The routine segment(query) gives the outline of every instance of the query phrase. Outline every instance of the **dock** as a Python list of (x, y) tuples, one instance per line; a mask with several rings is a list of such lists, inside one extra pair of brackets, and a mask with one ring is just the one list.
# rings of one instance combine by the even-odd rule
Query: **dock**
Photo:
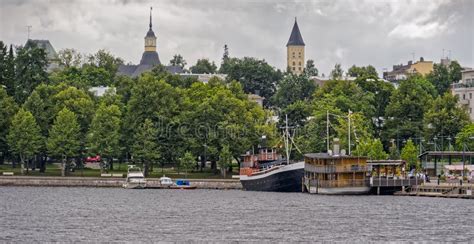
[(466, 184), (462, 185), (458, 184), (443, 184), (439, 185), (433, 184), (425, 184), (423, 185), (419, 185), (408, 188), (404, 191), (400, 191), (395, 193), (394, 195), (403, 196), (414, 196), (431, 197), (454, 198), (470, 199), (474, 199), (474, 193), (473, 195), (474, 185), (472, 184)]

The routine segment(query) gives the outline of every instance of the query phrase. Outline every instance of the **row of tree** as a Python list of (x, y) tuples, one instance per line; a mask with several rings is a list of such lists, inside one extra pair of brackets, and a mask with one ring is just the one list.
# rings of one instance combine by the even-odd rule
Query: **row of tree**
[[(344, 73), (340, 65), (336, 65), (331, 74), (332, 79), (319, 88), (310, 77), (319, 74), (313, 61), (308, 60), (304, 74), (297, 76), (276, 69), (263, 60), (248, 57), (242, 58), (231, 57), (226, 46), (219, 71), (228, 75), (225, 81), (214, 78), (205, 84), (193, 79), (170, 74), (161, 65), (135, 79), (117, 75), (117, 67), (124, 61), (102, 50), (93, 55), (84, 56), (71, 49), (60, 50), (61, 69), (46, 74), (47, 60), (43, 50), (34, 46), (18, 47), (15, 52), (1, 43), (0, 62), (1, 71), (0, 106), (0, 149), (2, 157), (9, 156), (27, 164), (31, 161), (44, 171), (46, 159), (53, 157), (62, 161), (65, 175), (71, 162), (81, 163), (84, 156), (99, 154), (107, 160), (106, 168), (113, 168), (113, 158), (130, 159), (144, 163), (146, 174), (153, 166), (152, 161), (163, 165), (171, 163), (189, 169), (194, 157), (195, 166), (202, 169), (207, 161), (212, 161), (212, 169), (227, 169), (233, 159), (238, 161), (240, 154), (259, 145), (259, 138), (264, 134), (270, 139), (269, 145), (278, 146), (278, 128), (288, 114), (290, 125), (298, 128), (294, 139), (303, 152), (326, 151), (326, 131), (329, 127), (330, 140), (338, 136), (344, 146), (348, 144), (347, 115), (350, 110), (353, 153), (374, 158), (398, 158), (412, 151), (411, 145), (431, 142), (439, 138), (451, 138), (454, 146), (473, 145), (469, 140), (474, 131), (465, 110), (457, 106), (457, 98), (446, 92), (444, 82), (459, 79), (459, 64), (452, 62), (450, 66), (435, 65), (433, 72), (425, 77), (414, 75), (399, 84), (397, 90), (392, 84), (380, 80), (373, 66), (362, 67), (352, 66), (345, 74), (357, 78), (353, 81), (340, 79)], [(201, 59), (189, 69), (196, 73), (215, 73), (218, 67), (207, 59)], [(89, 92), (89, 88), (98, 85), (114, 87), (100, 99)], [(265, 98), (264, 109), (247, 100), (247, 93), (259, 94)], [(170, 63), (184, 68), (187, 64), (181, 55), (175, 55)], [(280, 124), (273, 124), (269, 118), (275, 114), (280, 116)], [(408, 149), (399, 153), (403, 143)]]

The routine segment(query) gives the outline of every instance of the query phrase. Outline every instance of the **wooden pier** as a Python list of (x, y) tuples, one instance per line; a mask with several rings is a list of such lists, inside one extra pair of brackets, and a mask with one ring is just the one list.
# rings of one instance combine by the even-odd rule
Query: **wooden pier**
[(464, 185), (454, 184), (446, 184), (440, 185), (427, 184), (423, 185), (413, 186), (408, 188), (404, 191), (396, 192), (395, 195), (404, 196), (415, 196), (434, 197), (453, 198), (474, 199), (474, 186), (471, 184)]

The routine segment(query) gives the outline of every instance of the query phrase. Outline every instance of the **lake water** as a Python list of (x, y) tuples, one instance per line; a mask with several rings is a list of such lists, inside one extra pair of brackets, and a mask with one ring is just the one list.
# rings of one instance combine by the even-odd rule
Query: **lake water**
[(0, 187), (0, 242), (63, 242), (108, 241), (131, 242), (183, 241), (194, 240), (219, 242), (224, 241), (279, 241), (284, 242), (307, 241), (425, 241), (474, 241), (474, 200), (412, 197), (378, 196), (327, 196), (296, 193), (279, 193), (249, 192), (234, 190), (139, 190), (96, 188), (50, 188), (28, 187)]

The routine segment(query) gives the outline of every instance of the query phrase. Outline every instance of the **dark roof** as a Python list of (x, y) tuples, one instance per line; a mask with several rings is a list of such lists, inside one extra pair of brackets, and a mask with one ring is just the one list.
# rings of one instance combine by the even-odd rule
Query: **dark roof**
[(140, 63), (140, 65), (152, 65), (152, 66), (161, 64), (160, 60), (159, 59), (158, 53), (155, 51), (145, 51), (142, 56)]
[(147, 37), (155, 37), (156, 39), (156, 37), (152, 29), (150, 28), (147, 33), (146, 36)]
[(289, 39), (287, 46), (293, 45), (294, 46), (305, 46), (303, 39), (298, 26), (296, 19)]
[(50, 42), (49, 40), (38, 40), (28, 39), (28, 40), (25, 45), (25, 47), (27, 47), (31, 45), (31, 43), (35, 43), (38, 48), (41, 48), (45, 50), (48, 60), (53, 60), (58, 59), (58, 56), (54, 48)]
[[(131, 77), (136, 77), (140, 76), (143, 72), (151, 71), (155, 65), (152, 65), (140, 64), (138, 65), (120, 65), (118, 69), (118, 73), (119, 75), (123, 75)], [(183, 69), (181, 67), (177, 66), (165, 66), (165, 69), (172, 74), (176, 74), (183, 73)]]
[(343, 155), (331, 155), (327, 153), (310, 153), (303, 155), (308, 158), (321, 159), (341, 159), (358, 158), (367, 158), (362, 156), (361, 157), (357, 156)]

